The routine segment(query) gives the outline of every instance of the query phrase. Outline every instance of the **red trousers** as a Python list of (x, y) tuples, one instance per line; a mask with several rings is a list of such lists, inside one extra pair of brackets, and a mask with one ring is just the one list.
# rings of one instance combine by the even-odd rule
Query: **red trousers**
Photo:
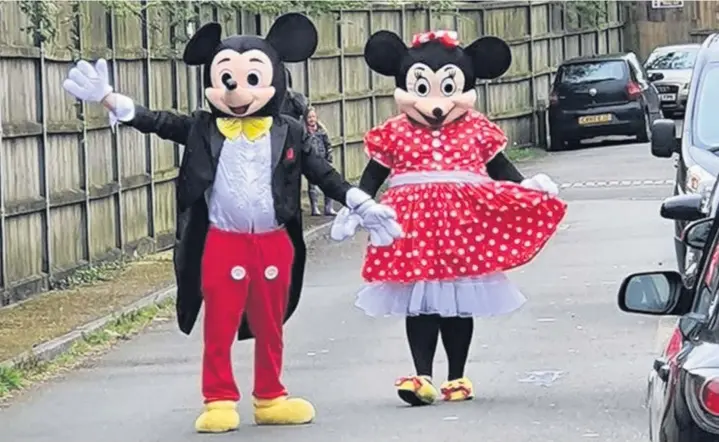
[(294, 251), (292, 243), (284, 229), (265, 233), (239, 233), (210, 228), (206, 241), (202, 263), (202, 287), (205, 307), (202, 388), (205, 403), (217, 401), (238, 401), (240, 396), (232, 370), (231, 351), (244, 311), (255, 338), (254, 389), (253, 395), (259, 399), (272, 399), (288, 394), (280, 381), (283, 362), (283, 321), (288, 300)]

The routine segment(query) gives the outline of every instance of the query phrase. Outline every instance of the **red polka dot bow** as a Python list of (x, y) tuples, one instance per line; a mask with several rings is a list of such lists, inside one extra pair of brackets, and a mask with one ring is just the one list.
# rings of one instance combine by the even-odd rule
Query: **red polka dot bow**
[(441, 31), (434, 31), (416, 34), (413, 36), (412, 43), (412, 47), (417, 47), (425, 43), (432, 41), (438, 41), (448, 48), (453, 48), (459, 46), (458, 34), (454, 31), (439, 30)]

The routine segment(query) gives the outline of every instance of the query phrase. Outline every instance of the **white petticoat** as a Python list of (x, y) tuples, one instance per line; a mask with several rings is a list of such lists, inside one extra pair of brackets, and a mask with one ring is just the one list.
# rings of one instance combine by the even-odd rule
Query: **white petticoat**
[(477, 278), (448, 281), (429, 281), (405, 284), (385, 282), (378, 282), (367, 284), (358, 292), (355, 305), (364, 311), (367, 315), (375, 317), (390, 316), (414, 316), (422, 314), (438, 314), (444, 317), (487, 317), (508, 314), (518, 309), (526, 302), (526, 298), (504, 273), (499, 272)]

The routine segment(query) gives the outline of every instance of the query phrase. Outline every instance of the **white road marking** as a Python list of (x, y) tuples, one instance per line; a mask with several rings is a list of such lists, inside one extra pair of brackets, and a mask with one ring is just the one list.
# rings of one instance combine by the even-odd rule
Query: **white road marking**
[(673, 186), (676, 182), (672, 179), (668, 179), (666, 180), (644, 180), (600, 181), (592, 181), (574, 182), (562, 183), (558, 186), (562, 189), (571, 188), (601, 187), (605, 188), (616, 187), (633, 187), (656, 186)]

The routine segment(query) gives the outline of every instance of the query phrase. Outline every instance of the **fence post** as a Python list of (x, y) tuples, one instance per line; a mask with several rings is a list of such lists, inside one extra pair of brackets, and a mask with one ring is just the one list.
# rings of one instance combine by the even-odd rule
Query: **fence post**
[[(149, 199), (147, 207), (148, 215), (148, 235), (153, 241), (152, 251), (156, 251), (157, 241), (155, 225), (155, 206), (156, 202), (155, 187), (155, 150), (152, 146), (151, 134), (144, 135), (147, 164), (147, 172), (149, 175)], [(145, 51), (145, 58), (143, 61), (145, 71), (143, 80), (144, 86), (144, 95), (145, 105), (149, 108), (153, 107), (151, 102), (152, 94), (152, 72), (151, 49), (149, 21), (150, 19), (147, 6), (147, 0), (142, 0), (141, 25), (141, 31), (142, 35), (141, 39), (143, 48)]]
[[(123, 150), (120, 146), (121, 137), (120, 136), (120, 127), (119, 125), (111, 136), (113, 140), (113, 148), (115, 151), (115, 156), (114, 173), (117, 179), (117, 186), (116, 201), (117, 211), (118, 247), (121, 255), (124, 253), (125, 238), (124, 224), (124, 206), (122, 198), (123, 194), (122, 173), (122, 168)], [(111, 5), (108, 12), (109, 14), (109, 24), (108, 29), (111, 46), (113, 80), (115, 87), (117, 87), (119, 74), (118, 66), (116, 28), (117, 30), (117, 17)]]
[[(89, 164), (87, 140), (87, 124), (85, 116), (86, 112), (86, 104), (84, 100), (81, 100), (76, 103), (79, 109), (79, 118), (81, 122), (81, 137), (79, 141), (80, 147), (82, 154), (83, 168), (82, 172), (84, 176), (83, 182), (85, 197), (85, 237), (86, 257), (88, 265), (92, 264), (91, 216), (90, 199), (90, 189)], [(83, 47), (82, 40), (83, 36), (82, 29), (82, 10), (80, 4), (74, 4), (73, 9), (75, 16), (74, 26), (75, 24), (76, 46), (79, 55), (82, 54)]]
[(530, 102), (532, 109), (531, 117), (532, 137), (532, 143), (536, 146), (539, 142), (539, 132), (538, 128), (539, 122), (539, 110), (537, 105), (536, 90), (536, 83), (534, 55), (534, 37), (533, 14), (533, 10), (532, 1), (527, 1), (528, 15), (528, 22), (529, 46), (528, 55), (529, 59), (530, 81), (529, 87), (530, 95)]
[(4, 185), (2, 177), (5, 172), (4, 163), (3, 133), (2, 114), (2, 106), (0, 106), (0, 288), (0, 306), (4, 306), (10, 303), (6, 285), (6, 245), (5, 236), (5, 204)]
[[(42, 240), (44, 244), (43, 270), (46, 274), (49, 287), (53, 272), (52, 265), (52, 240), (51, 236), (52, 228), (52, 221), (50, 187), (48, 176), (48, 167), (49, 169), (47, 149), (48, 144), (47, 121), (47, 85), (45, 59), (45, 53), (46, 45), (42, 38), (37, 41), (39, 48), (40, 55), (39, 64), (39, 72), (37, 77), (38, 93), (40, 96), (38, 113), (39, 113), (42, 127), (42, 131), (40, 151), (42, 156), (41, 169), (42, 190), (44, 199), (44, 218)], [(42, 24), (40, 28), (42, 31)]]
[(341, 8), (338, 13), (338, 22), (337, 26), (338, 32), (338, 41), (340, 48), (339, 70), (340, 108), (340, 133), (342, 134), (341, 143), (342, 161), (341, 166), (342, 176), (346, 178), (347, 176), (347, 161), (346, 157), (347, 153), (346, 113), (345, 74), (345, 56), (344, 41), (343, 24), (344, 16), (343, 11)]

